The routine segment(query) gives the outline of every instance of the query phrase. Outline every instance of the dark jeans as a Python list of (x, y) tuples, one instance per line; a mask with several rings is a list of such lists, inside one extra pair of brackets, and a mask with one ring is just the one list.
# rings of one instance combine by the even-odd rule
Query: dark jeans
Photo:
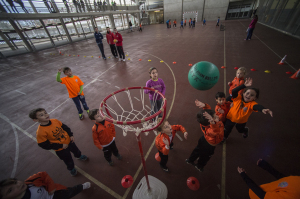
[(180, 27), (181, 28), (179, 29), (184, 28), (182, 24)]
[(112, 53), (114, 57), (117, 57), (118, 56), (117, 51), (115, 45), (116, 44), (110, 44), (110, 48)]
[(73, 197), (80, 193), (83, 189), (83, 185), (82, 184), (78, 184), (80, 185), (77, 185), (73, 187), (69, 187), (66, 189), (59, 190), (54, 192), (53, 199), (68, 199)]
[(167, 23), (167, 28), (169, 28), (169, 24), (167, 22), (166, 25)]
[(143, 28), (139, 27), (139, 31), (142, 31), (142, 29)]
[(111, 162), (111, 157), (113, 153), (114, 156), (118, 156), (119, 154), (118, 150), (116, 146), (115, 141), (113, 141), (109, 146), (105, 147), (103, 147), (104, 156), (107, 161), (110, 162)]
[(117, 49), (119, 54), (119, 58), (124, 59), (125, 59), (125, 55), (123, 49), (123, 47), (121, 46), (117, 46)]
[(204, 136), (202, 136), (198, 141), (198, 143), (196, 147), (191, 154), (188, 161), (193, 162), (199, 157), (197, 165), (200, 167), (204, 167), (207, 163), (213, 154), (214, 154), (215, 146), (210, 145), (206, 140)]
[(81, 106), (80, 102), (81, 102), (84, 108), (84, 110), (89, 110), (89, 107), (88, 107), (86, 102), (85, 99), (84, 95), (80, 95), (74, 98), (72, 98), (72, 99), (75, 104), (79, 114), (82, 114), (83, 112), (82, 108), (81, 110)]
[(227, 138), (228, 138), (228, 137), (232, 130), (235, 125), (236, 127), (236, 128), (239, 133), (244, 133), (248, 131), (245, 129), (246, 125), (246, 123), (242, 123), (242, 124), (235, 123), (228, 119), (226, 119), (224, 129), (224, 137)]
[(219, 22), (217, 22), (216, 26), (219, 26)]
[[(162, 99), (156, 100), (156, 102), (155, 104), (153, 100), (150, 100), (151, 108), (151, 115), (152, 115), (159, 111), (161, 108), (162, 103), (163, 99), (161, 98)], [(156, 96), (152, 97), (155, 99)], [(162, 114), (159, 115), (162, 116)]]
[(72, 170), (74, 167), (74, 162), (73, 160), (70, 152), (72, 152), (75, 157), (78, 158), (81, 156), (81, 152), (78, 148), (74, 142), (70, 142), (68, 146), (69, 147), (60, 151), (56, 151), (57, 156), (62, 160), (63, 160), (66, 165), (68, 170)]
[(161, 167), (164, 167), (162, 168), (166, 167), (166, 166), (168, 159), (168, 155), (164, 155), (163, 153), (159, 151), (159, 155), (161, 159), (160, 163), (159, 163)]
[(102, 55), (103, 58), (106, 58), (104, 52), (103, 43), (99, 43), (98, 46)]
[(176, 28), (176, 24), (173, 24), (173, 28), (175, 26)]
[(247, 40), (251, 39), (253, 32), (254, 28), (249, 28), (248, 31), (246, 40)]

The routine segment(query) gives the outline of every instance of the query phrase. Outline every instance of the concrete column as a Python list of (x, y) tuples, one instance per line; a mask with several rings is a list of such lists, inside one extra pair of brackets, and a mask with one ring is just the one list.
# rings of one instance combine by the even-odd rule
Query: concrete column
[(127, 1), (123, 0), (124, 2), (124, 6), (126, 6), (126, 2)]
[(138, 13), (138, 26), (141, 22), (141, 20), (140, 13)]
[(34, 50), (34, 49), (27, 40), (24, 36), (21, 31), (15, 23), (14, 20), (10, 19), (8, 19), (8, 20), (16, 32), (20, 37), (26, 46), (29, 50), (29, 51), (33, 52)]
[(75, 23), (73, 19), (74, 18), (71, 18), (73, 25), (78, 36), (79, 38), (80, 36)]
[(91, 22), (93, 29), (97, 26), (95, 24), (94, 17), (93, 16), (90, 16)]
[(72, 42), (71, 36), (70, 36), (67, 28), (62, 18), (63, 17), (59, 17), (60, 21), (65, 32), (68, 38), (69, 42)]
[(128, 13), (126, 13), (127, 23), (128, 29), (129, 27), (129, 20)]
[(51, 2), (55, 11), (58, 13), (59, 13), (59, 10), (57, 6), (56, 5), (55, 1), (53, 0), (51, 0)]
[(42, 19), (39, 19), (39, 20), (42, 25), (50, 40), (53, 46), (55, 46), (55, 44), (52, 38), (45, 25)]
[(115, 27), (114, 19), (113, 14), (109, 14), (109, 17), (111, 25), (111, 29), (114, 29)]
[(3, 39), (6, 43), (12, 50), (16, 50), (16, 49), (10, 41), (2, 31), (0, 29), (0, 35), (2, 39), (3, 37)]
[(274, 26), (276, 24), (277, 20), (279, 17), (281, 13), (282, 9), (284, 9), (285, 6), (288, 1), (289, 0), (280, 0), (279, 5), (277, 6), (275, 14), (274, 13), (273, 18), (270, 24), (272, 27), (272, 25)]
[(297, 9), (297, 7), (300, 2), (300, 0), (298, 0), (295, 4), (293, 8), (293, 10), (295, 10), (295, 12), (293, 14), (293, 15), (285, 29), (285, 30), (289, 30), (296, 22), (299, 18), (300, 16), (300, 8)]
[(28, 1), (32, 8), (35, 13), (38, 13), (34, 5), (31, 0), (28, 0)]

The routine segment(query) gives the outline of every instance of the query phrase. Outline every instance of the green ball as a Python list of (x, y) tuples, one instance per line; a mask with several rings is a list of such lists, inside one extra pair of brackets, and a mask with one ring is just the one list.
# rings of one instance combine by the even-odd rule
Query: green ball
[(202, 90), (207, 90), (211, 88), (218, 82), (219, 78), (219, 71), (217, 67), (212, 63), (205, 61), (201, 61), (203, 62), (199, 62), (192, 66), (192, 67), (189, 72), (188, 77), (189, 82), (195, 89)]

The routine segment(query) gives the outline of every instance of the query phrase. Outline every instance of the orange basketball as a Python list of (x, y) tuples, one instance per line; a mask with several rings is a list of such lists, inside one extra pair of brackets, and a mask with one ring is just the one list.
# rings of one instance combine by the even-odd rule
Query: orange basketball
[(159, 152), (157, 152), (155, 156), (155, 158), (159, 163), (161, 160), (161, 159), (159, 155)]
[(114, 39), (115, 44), (117, 41), (117, 39)]

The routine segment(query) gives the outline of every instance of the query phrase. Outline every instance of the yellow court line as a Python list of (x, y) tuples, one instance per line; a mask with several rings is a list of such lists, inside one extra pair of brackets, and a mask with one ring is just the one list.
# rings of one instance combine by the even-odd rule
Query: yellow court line
[[(121, 199), (122, 197), (120, 195), (113, 191), (109, 188), (103, 184), (99, 181), (94, 178), (90, 175), (75, 165), (75, 166), (79, 173), (80, 173), (88, 179), (90, 180), (101, 188), (105, 191), (112, 195), (113, 196), (118, 199)], [(0, 118), (4, 120), (8, 123), (13, 126), (27, 136), (34, 141), (37, 142), (37, 139), (33, 136), (14, 123), (9, 120), (6, 116), (1, 113), (0, 114)], [(54, 151), (52, 150), (50, 150), (48, 151), (55, 155), (56, 155)]]
[[(174, 74), (170, 66), (165, 62), (163, 62), (167, 65), (171, 72), (174, 79), (174, 87), (173, 98), (171, 103), (170, 108), (166, 117), (167, 120), (171, 112), (174, 102), (176, 94), (176, 79)], [(145, 161), (146, 161), (150, 153), (153, 148), (155, 143), (155, 138), (154, 141), (152, 143), (145, 156)], [(142, 168), (142, 164), (141, 163), (138, 169), (133, 178), (134, 182), (135, 181), (143, 167)], [(132, 187), (132, 186), (128, 188), (123, 196), (123, 199), (127, 199), (126, 198)], [(148, 54), (162, 61), (163, 60), (158, 57), (154, 55), (148, 53), (144, 53), (144, 54)]]
[[(226, 141), (225, 141), (222, 146), (222, 168), (221, 185), (221, 199), (225, 199), (226, 197)], [(226, 79), (226, 69), (227, 71), (226, 64), (226, 56), (225, 39), (225, 29), (224, 32), (224, 65), (225, 67), (223, 71), (224, 71), (224, 92), (226, 96), (226, 84), (227, 86)]]

